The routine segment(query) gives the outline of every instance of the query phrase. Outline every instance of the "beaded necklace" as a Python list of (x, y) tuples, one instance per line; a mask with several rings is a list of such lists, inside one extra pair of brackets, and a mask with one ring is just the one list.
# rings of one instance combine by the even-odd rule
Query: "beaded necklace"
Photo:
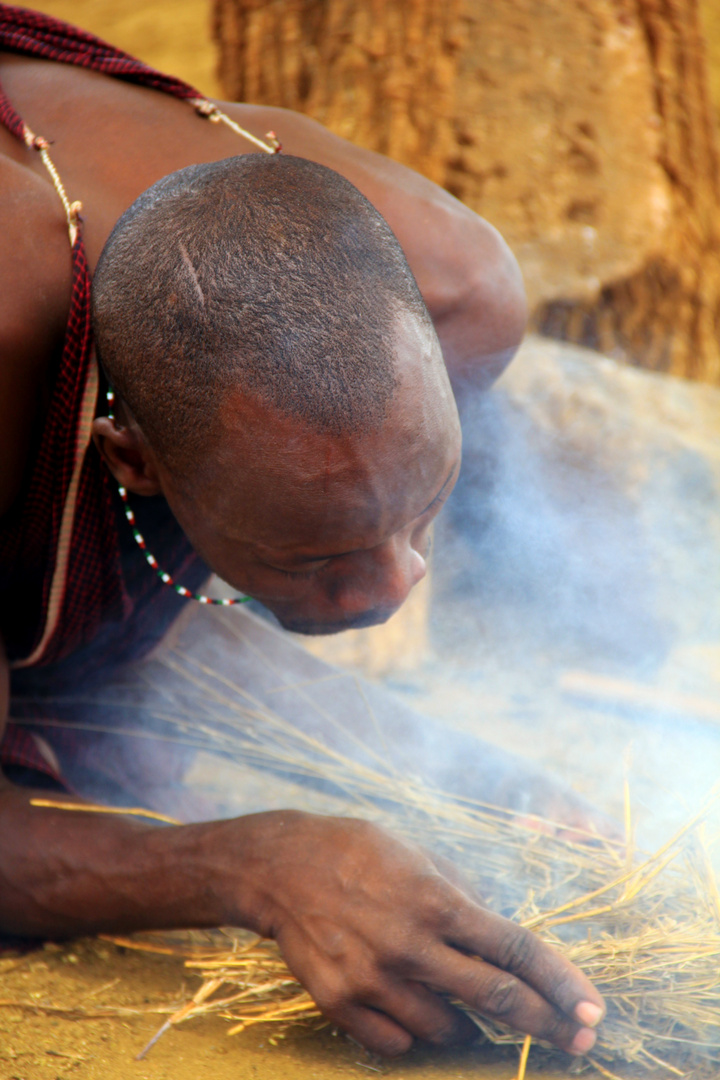
[[(118, 485), (119, 494), (123, 504), (124, 513), (129, 524), (135, 541), (142, 552), (145, 559), (160, 579), (162, 583), (171, 587), (182, 597), (195, 600), (200, 603), (208, 605), (229, 606), (250, 601), (251, 597), (247, 596), (240, 596), (222, 599), (209, 597), (203, 594), (195, 593), (185, 587), (175, 582), (171, 575), (161, 568), (152, 553), (148, 550), (144, 537), (140, 532), (132, 509), (129, 504), (128, 493), (124, 486)], [(114, 422), (115, 393), (109, 386), (106, 395), (108, 407), (108, 419)]]
[[(61, 178), (49, 154), (50, 141), (36, 134), (23, 123), (22, 136), (27, 146), (38, 152), (65, 210), (70, 243), (73, 248), (79, 235), (79, 224), (83, 204), (79, 201), (70, 202)], [(127, 490), (120, 484), (118, 490), (124, 506), (124, 512), (135, 540), (148, 563), (163, 583), (170, 586), (182, 597), (193, 599), (205, 605), (229, 606), (250, 601), (251, 597), (245, 596), (223, 599), (213, 598), (194, 592), (175, 582), (171, 575), (160, 568), (155, 558), (147, 548), (144, 538), (137, 527), (135, 516), (129, 504)], [(212, 102), (203, 98), (190, 98), (189, 102), (201, 116), (213, 123), (222, 123), (267, 154), (277, 154), (283, 149), (273, 130), (267, 133), (264, 140), (258, 138), (243, 128), (223, 112)], [(114, 392), (110, 387), (107, 392), (108, 418), (114, 421), (113, 409), (115, 401)]]
[[(123, 505), (125, 516), (130, 526), (134, 539), (146, 560), (163, 584), (170, 586), (181, 596), (206, 605), (229, 606), (250, 601), (251, 597), (247, 596), (219, 599), (196, 593), (175, 582), (171, 575), (160, 567), (155, 558), (148, 549), (144, 538), (138, 529), (136, 520), (128, 499), (128, 491), (121, 485), (117, 486)], [(248, 140), (266, 153), (277, 154), (282, 150), (281, 145), (273, 131), (267, 133), (264, 141), (249, 133), (209, 101), (198, 98), (189, 100), (199, 114), (214, 123), (223, 123), (240, 136)], [(72, 244), (75, 237), (74, 229), (78, 212), (81, 207), (80, 202), (69, 205), (59, 177), (47, 154), (47, 143), (42, 139), (43, 146), (37, 146), (50, 173), (54, 184), (64, 202)], [(108, 406), (108, 419), (114, 421), (115, 392), (109, 386), (106, 395)]]

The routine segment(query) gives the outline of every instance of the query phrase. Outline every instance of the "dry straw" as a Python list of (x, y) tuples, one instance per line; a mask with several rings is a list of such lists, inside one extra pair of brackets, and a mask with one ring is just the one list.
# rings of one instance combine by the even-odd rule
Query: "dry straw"
[[(235, 684), (176, 650), (162, 663), (203, 702), (203, 716), (179, 715), (172, 705), (155, 718), (165, 724), (165, 736), (219, 754), (244, 766), (283, 774), (333, 791), (342, 812), (375, 820), (455, 861), (484, 893), (490, 905), (551, 942), (591, 978), (609, 1005), (590, 1062), (602, 1076), (617, 1077), (626, 1064), (646, 1066), (654, 1075), (717, 1076), (720, 1069), (720, 900), (704, 825), (711, 803), (650, 857), (595, 837), (569, 840), (546, 828), (541, 819), (519, 821), (500, 808), (430, 790), (416, 779), (394, 773), (385, 754), (363, 746), (363, 764), (352, 760), (298, 729)], [(230, 1035), (258, 1023), (273, 1023), (280, 1034), (292, 1024), (322, 1023), (311, 999), (289, 973), (273, 943), (226, 932), (221, 941), (207, 946), (168, 944), (151, 935), (115, 940), (126, 946), (181, 954), (188, 969), (203, 980), (195, 996), (169, 1017), (144, 1052), (173, 1024), (212, 1013), (231, 1020)], [(474, 1013), (469, 1014), (490, 1041), (523, 1046), (520, 1076), (527, 1065), (529, 1041)]]

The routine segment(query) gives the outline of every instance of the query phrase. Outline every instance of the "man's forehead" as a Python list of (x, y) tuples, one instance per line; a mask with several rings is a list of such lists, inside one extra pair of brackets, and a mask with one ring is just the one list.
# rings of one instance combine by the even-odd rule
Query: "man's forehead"
[(406, 365), (399, 373), (398, 387), (382, 423), (365, 428), (360, 422), (343, 431), (323, 430), (296, 416), (286, 413), (259, 397), (240, 389), (225, 394), (218, 408), (212, 462), (218, 467), (266, 473), (296, 471), (303, 475), (343, 476), (353, 471), (361, 474), (366, 464), (373, 468), (384, 456), (401, 458), (409, 452), (416, 453), (433, 444), (444, 444), (457, 438), (459, 426), (454, 400), (443, 368), (429, 372), (424, 364)]
[(405, 440), (405, 445), (361, 447), (345, 454), (336, 448), (334, 453), (320, 448), (304, 457), (295, 454), (290, 462), (264, 462), (262, 468), (239, 475), (237, 470), (227, 476), (214, 500), (219, 525), (224, 533), (284, 548), (306, 539), (310, 543), (319, 533), (365, 536), (372, 531), (384, 531), (392, 521), (417, 517), (437, 495), (459, 458), (459, 445), (455, 440), (436, 443)]
[(382, 530), (398, 515), (420, 514), (444, 483), (459, 454), (459, 421), (442, 360), (433, 356), (433, 337), (411, 320), (399, 346), (398, 386), (384, 423), (375, 430), (332, 433), (318, 431), (301, 419), (281, 413), (275, 406), (240, 391), (226, 395), (220, 405), (213, 458), (206, 476), (212, 495), (212, 523), (226, 535), (284, 549), (298, 545), (306, 537), (311, 543), (318, 533), (354, 533), (362, 538), (375, 526)]
[(452, 490), (459, 471), (460, 460), (458, 455), (439, 485), (432, 489), (432, 496), (425, 502), (426, 492), (407, 490), (408, 498), (400, 502), (388, 503), (373, 514), (367, 503), (357, 505), (355, 515), (347, 507), (336, 504), (334, 511), (318, 519), (309, 513), (299, 530), (282, 530), (253, 545), (259, 557), (270, 562), (299, 563), (344, 555), (360, 550), (374, 548), (433, 509)]
[(453, 423), (423, 423), (416, 430), (399, 424), (390, 436), (383, 432), (363, 437), (348, 436), (336, 438), (309, 433), (296, 439), (292, 432), (253, 449), (245, 444), (245, 456), (233, 455), (214, 471), (206, 502), (208, 518), (214, 529), (228, 539), (250, 544), (266, 552), (297, 552), (326, 542), (347, 551), (377, 543), (419, 515), (438, 494), (459, 459), (459, 434)]

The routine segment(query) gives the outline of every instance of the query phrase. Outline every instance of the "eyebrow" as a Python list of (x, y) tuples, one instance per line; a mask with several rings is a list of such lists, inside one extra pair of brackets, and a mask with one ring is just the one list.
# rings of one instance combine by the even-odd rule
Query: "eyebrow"
[[(354, 549), (344, 552), (336, 552), (325, 554), (318, 554), (311, 556), (301, 556), (295, 561), (287, 565), (290, 567), (300, 566), (342, 557), (346, 555), (354, 554), (358, 549)], [(422, 517), (440, 501), (446, 489), (455, 476), (459, 469), (461, 463), (460, 458), (454, 462), (448, 475), (444, 481), (440, 489), (431, 501), (416, 517)]]

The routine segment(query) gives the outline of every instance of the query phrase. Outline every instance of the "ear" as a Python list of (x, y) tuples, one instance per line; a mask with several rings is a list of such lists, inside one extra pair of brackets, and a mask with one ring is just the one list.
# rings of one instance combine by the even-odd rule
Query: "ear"
[(161, 493), (162, 489), (154, 456), (138, 429), (133, 426), (125, 426), (108, 417), (98, 417), (93, 421), (92, 432), (93, 440), (100, 455), (120, 486), (135, 494), (149, 496)]

